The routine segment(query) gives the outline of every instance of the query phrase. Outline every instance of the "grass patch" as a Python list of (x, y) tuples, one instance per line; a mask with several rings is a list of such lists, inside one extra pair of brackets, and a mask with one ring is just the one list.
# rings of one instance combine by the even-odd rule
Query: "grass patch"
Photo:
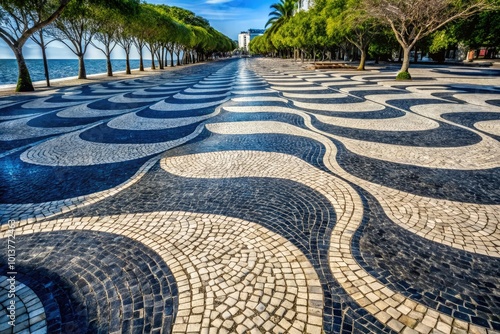
[(399, 72), (396, 78), (396, 80), (411, 80), (412, 78), (409, 72), (405, 71), (406, 72)]

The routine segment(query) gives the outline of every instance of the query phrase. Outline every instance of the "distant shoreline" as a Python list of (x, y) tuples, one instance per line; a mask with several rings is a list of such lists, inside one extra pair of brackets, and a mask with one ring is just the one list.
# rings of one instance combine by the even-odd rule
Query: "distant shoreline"
[[(78, 79), (78, 76), (72, 76), (70, 77), (66, 77), (54, 79), (50, 79), (50, 84), (56, 84), (61, 83), (65, 81), (70, 81), (78, 80), (83, 81), (86, 79)], [(46, 80), (42, 80), (40, 81), (36, 81), (32, 84), (36, 87), (34, 88), (39, 88), (40, 86), (44, 88), (49, 88), (51, 87), (46, 87)], [(87, 75), (88, 80), (89, 79), (96, 78), (103, 76), (104, 76), (108, 77), (106, 72), (94, 74)], [(0, 90), (11, 89), (15, 89), (17, 84), (6, 84), (4, 85), (0, 85)], [(113, 72), (113, 77), (108, 78), (112, 78), (118, 75), (122, 74), (126, 75), (126, 71), (125, 70), (123, 71), (119, 71)], [(135, 69), (130, 70), (139, 72), (139, 68)]]
[[(57, 80), (70, 78), (72, 79), (78, 75), (78, 59), (49, 59), (49, 71), (51, 83)], [(18, 70), (16, 59), (0, 59), (0, 89), (10, 88), (17, 84)], [(41, 82), (45, 83), (45, 73), (42, 59), (27, 59), (26, 62), (30, 72), (32, 81), (35, 83)], [(87, 76), (95, 75), (99, 75), (107, 71), (106, 64), (106, 59), (86, 59), (85, 63), (87, 72)], [(113, 74), (125, 71), (126, 65), (126, 59), (112, 59)], [(131, 59), (130, 64), (132, 68), (139, 68), (139, 59)], [(151, 63), (152, 59), (145, 59), (144, 64), (149, 67)], [(170, 58), (167, 63), (170, 64)], [(173, 63), (176, 64), (175, 58)]]
[(87, 75), (87, 79), (79, 79), (75, 76), (56, 79), (51, 79), (50, 82), (51, 86), (47, 88), (45, 80), (33, 82), (35, 90), (34, 92), (15, 92), (16, 84), (0, 85), (0, 97), (5, 97), (9, 96), (45, 93), (52, 90), (67, 87), (91, 84), (97, 84), (101, 82), (116, 81), (131, 79), (156, 75), (160, 75), (166, 71), (169, 71), (177, 69), (206, 64), (208, 62), (203, 62), (199, 63), (171, 67), (169, 66), (161, 70), (157, 67), (154, 71), (149, 67), (145, 67), (145, 71), (141, 71), (137, 68), (131, 70), (132, 74), (126, 74), (126, 70), (113, 72), (113, 76), (109, 77), (106, 72)]

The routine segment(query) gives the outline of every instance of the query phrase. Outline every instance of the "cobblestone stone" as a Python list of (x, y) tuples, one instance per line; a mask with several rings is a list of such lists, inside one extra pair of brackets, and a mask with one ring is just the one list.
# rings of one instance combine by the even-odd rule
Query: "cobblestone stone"
[[(498, 123), (500, 93), (496, 70), (456, 68), (415, 69), (413, 82), (393, 82), (392, 68), (363, 72), (304, 70), (288, 61), (262, 58), (221, 61), (144, 78), (60, 89), (29, 96), (12, 96), (0, 100), (0, 163), (6, 172), (1, 175), (1, 235), (5, 241), (9, 219), (15, 219), (18, 244), (18, 326), (31, 332), (274, 333), (492, 333), (500, 331), (500, 230), (500, 151)], [(0, 277), (0, 303), (5, 313), (6, 278)], [(0, 261), (4, 273), (7, 260), (3, 254)], [(0, 331), (9, 330), (3, 316)]]

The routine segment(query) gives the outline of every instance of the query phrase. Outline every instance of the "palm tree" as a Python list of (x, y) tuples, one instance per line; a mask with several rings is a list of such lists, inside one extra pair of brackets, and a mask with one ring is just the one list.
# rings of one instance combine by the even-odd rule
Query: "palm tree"
[(265, 26), (266, 28), (270, 25), (269, 33), (272, 34), (287, 21), (293, 16), (297, 8), (298, 0), (280, 0), (280, 2), (271, 5), (270, 8), (274, 10), (269, 14), (270, 18)]

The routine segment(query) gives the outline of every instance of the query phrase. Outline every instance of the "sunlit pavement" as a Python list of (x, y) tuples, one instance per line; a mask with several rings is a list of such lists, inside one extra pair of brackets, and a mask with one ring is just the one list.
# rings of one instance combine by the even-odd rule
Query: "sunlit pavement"
[[(0, 316), (0, 332), (61, 333), (430, 333), (493, 333), (500, 330), (500, 70), (459, 67), (431, 67), (414, 69), (414, 81), (394, 82), (396, 67), (369, 71), (305, 70), (291, 61), (243, 58), (183, 68), (150, 77), (65, 88), (36, 94), (8, 96), (0, 99), (1, 233), (0, 305), (9, 316), (11, 273), (16, 277), (15, 328), (8, 316)], [(15, 233), (15, 263), (8, 251), (8, 236)]]

